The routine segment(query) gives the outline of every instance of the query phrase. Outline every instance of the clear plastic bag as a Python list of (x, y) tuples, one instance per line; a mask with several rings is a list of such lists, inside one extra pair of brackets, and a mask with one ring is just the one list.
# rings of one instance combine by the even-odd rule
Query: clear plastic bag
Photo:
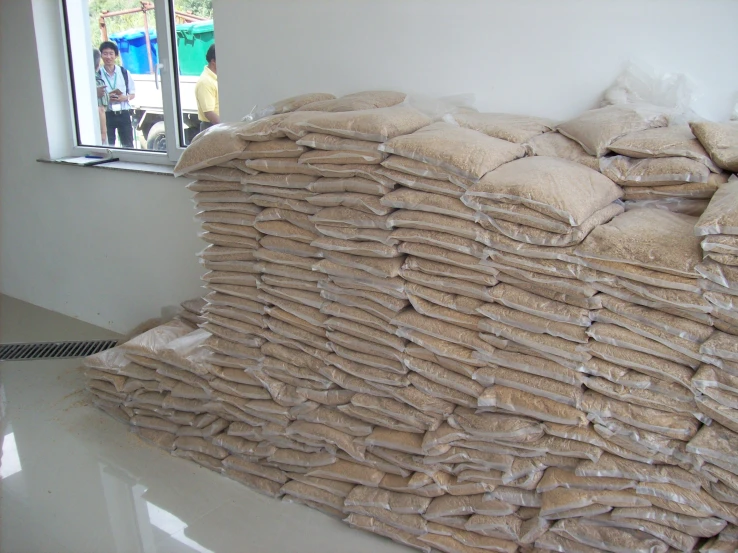
[(557, 132), (549, 132), (532, 137), (525, 145), (527, 155), (532, 156), (546, 156), (564, 159), (578, 163), (595, 170), (599, 171), (599, 158), (588, 154), (579, 143)]
[(376, 215), (383, 216), (388, 214), (393, 210), (389, 207), (376, 196), (372, 195), (346, 192), (344, 193), (319, 194), (307, 199), (309, 203), (322, 207), (345, 207)]
[(647, 464), (621, 458), (611, 454), (605, 454), (597, 461), (582, 462), (577, 468), (575, 472), (577, 476), (608, 479), (612, 478), (621, 479), (630, 479), (637, 482), (672, 483), (689, 490), (699, 491), (701, 484), (700, 479), (681, 468), (675, 466)]
[(701, 216), (710, 202), (709, 200), (700, 199), (666, 197), (659, 199), (631, 200), (623, 202), (626, 211), (637, 209), (664, 209), (676, 213), (697, 217)]
[(561, 159), (536, 156), (522, 159), (506, 164), (485, 176), (482, 180), (467, 191), (466, 197), (479, 197), (514, 204), (520, 204), (553, 218), (573, 226), (580, 225), (593, 214), (621, 197), (622, 191), (607, 178), (578, 164)]
[(241, 132), (248, 127), (248, 123), (230, 123), (216, 125), (199, 134), (197, 137), (182, 155), (174, 169), (174, 175), (179, 176), (208, 167), (214, 166), (235, 158), (247, 147), (247, 142), (241, 136)]
[(466, 93), (447, 96), (436, 98), (421, 94), (408, 94), (404, 100), (403, 105), (414, 108), (423, 113), (435, 121), (445, 119), (445, 115), (473, 112), (477, 110), (474, 108), (475, 96), (473, 93)]
[(299, 146), (304, 146), (318, 150), (333, 151), (348, 151), (372, 153), (378, 152), (378, 143), (374, 142), (338, 137), (326, 134), (315, 133), (311, 133), (299, 139), (296, 143)]
[(321, 209), (309, 219), (315, 224), (352, 226), (355, 227), (373, 229), (390, 229), (393, 227), (388, 223), (387, 215), (381, 216), (367, 213), (353, 209), (344, 207), (332, 207)]
[(384, 142), (396, 136), (409, 134), (430, 124), (430, 118), (414, 108), (399, 105), (397, 106), (338, 113), (323, 113), (303, 122), (300, 126), (309, 132), (316, 132), (349, 138), (379, 142)]
[(552, 527), (551, 531), (589, 546), (619, 553), (630, 553), (634, 552), (645, 553), (667, 553), (670, 547), (662, 541), (653, 537), (649, 534), (636, 530), (623, 529), (596, 525), (588, 523), (586, 519), (568, 519), (559, 521)]
[(596, 228), (576, 250), (576, 254), (584, 257), (639, 265), (653, 270), (667, 272), (678, 276), (697, 277), (695, 267), (700, 261), (701, 255), (699, 240), (693, 236), (694, 218), (657, 209), (628, 211), (614, 218), (610, 223)]
[(630, 336), (626, 333), (621, 333), (624, 340), (631, 344), (631, 348), (649, 353), (696, 368), (699, 361), (704, 360), (705, 356), (700, 353), (700, 343), (682, 338), (652, 325), (623, 316), (606, 309), (602, 309), (593, 314), (593, 319), (609, 326), (599, 329), (606, 332), (614, 339), (615, 334), (610, 331), (609, 325), (616, 325), (647, 339), (658, 343), (692, 360), (688, 361), (676, 355), (669, 355), (662, 349), (645, 342), (636, 340), (630, 340)]
[(380, 146), (380, 151), (402, 156), (433, 165), (465, 179), (477, 180), (487, 173), (506, 163), (525, 155), (524, 147), (518, 145), (444, 122), (438, 122), (407, 135), (397, 137)]
[(634, 530), (651, 535), (673, 548), (679, 551), (693, 551), (699, 539), (683, 532), (676, 530), (648, 521), (623, 518), (613, 519), (611, 515), (600, 515), (588, 521), (588, 523), (600, 525), (608, 527), (628, 529)]
[(568, 405), (527, 392), (498, 385), (487, 389), (479, 398), (479, 407), (496, 407), (505, 411), (531, 417), (540, 420), (561, 424), (584, 426), (588, 423), (584, 413)]
[(254, 194), (249, 196), (249, 200), (260, 207), (265, 208), (281, 208), (299, 212), (305, 214), (312, 215), (320, 211), (320, 207), (314, 206), (303, 200), (278, 197), (273, 195), (261, 194)]
[(491, 297), (494, 301), (507, 307), (550, 320), (586, 327), (591, 325), (589, 310), (575, 307), (540, 296), (510, 285), (502, 283), (492, 289)]
[(535, 441), (543, 436), (543, 428), (540, 423), (525, 417), (504, 414), (482, 413), (476, 413), (472, 410), (457, 408), (454, 413), (448, 419), (448, 423), (455, 428), (460, 428), (475, 438), (487, 441), (494, 440), (503, 440), (511, 442), (524, 442)]
[(308, 190), (317, 194), (340, 193), (344, 192), (348, 193), (369, 194), (375, 196), (381, 196), (390, 192), (393, 187), (391, 184), (384, 185), (372, 180), (360, 177), (346, 177), (344, 178), (322, 178), (308, 186)]
[(596, 228), (610, 221), (624, 211), (623, 205), (618, 202), (614, 202), (596, 211), (577, 227), (572, 227), (572, 232), (565, 234), (554, 233), (525, 225), (516, 224), (491, 217), (485, 214), (478, 214), (479, 222), (483, 228), (498, 232), (511, 239), (521, 242), (539, 246), (558, 247), (577, 246)]
[(738, 336), (734, 336), (723, 332), (715, 332), (706, 342), (701, 345), (700, 351), (705, 354), (733, 361), (738, 361)]
[(731, 172), (738, 172), (738, 122), (734, 121), (722, 123), (705, 122), (694, 122), (690, 123), (691, 130), (703, 145), (713, 160), (718, 166)]
[(404, 93), (395, 91), (375, 90), (368, 90), (350, 94), (334, 99), (321, 100), (308, 104), (303, 105), (299, 110), (304, 111), (339, 112), (375, 109), (401, 104), (406, 97)]
[(717, 173), (721, 170), (715, 165), (703, 147), (695, 137), (687, 125), (678, 125), (646, 130), (629, 134), (622, 138), (617, 140), (610, 145), (610, 149), (619, 154), (635, 158), (685, 157), (707, 165), (713, 173)]
[(311, 103), (316, 102), (336, 99), (334, 95), (327, 93), (309, 93), (295, 96), (275, 102), (262, 108), (258, 108), (258, 106), (254, 106), (249, 114), (242, 119), (242, 121), (249, 122), (258, 120), (271, 115), (291, 112)]
[(558, 356), (573, 361), (582, 362), (586, 361), (592, 356), (582, 350), (582, 346), (568, 340), (545, 334), (539, 334), (487, 319), (480, 322), (480, 330), (534, 349), (546, 353)]
[(465, 205), (477, 211), (485, 213), (488, 217), (513, 223), (516, 223), (537, 228), (541, 230), (558, 234), (568, 234), (572, 232), (572, 227), (568, 224), (555, 219), (523, 205), (500, 202), (492, 199), (481, 197), (474, 197), (465, 195), (461, 198)]
[(373, 152), (367, 152), (346, 150), (338, 151), (315, 150), (306, 153), (301, 156), (299, 160), (299, 164), (371, 164), (378, 165), (386, 158), (386, 154), (377, 151)]
[(697, 97), (697, 85), (685, 74), (662, 73), (642, 62), (630, 61), (612, 85), (604, 92), (602, 106), (645, 102), (670, 109), (670, 125), (676, 125), (699, 118), (690, 108)]
[(630, 133), (647, 129), (667, 126), (669, 121), (668, 116), (671, 110), (667, 108), (641, 102), (635, 103), (621, 103), (587, 111), (571, 120), (558, 125), (557, 130), (562, 134), (578, 142), (588, 154), (603, 157), (608, 151), (609, 145), (619, 138)]
[(738, 179), (733, 177), (716, 192), (707, 208), (695, 225), (694, 232), (699, 236), (718, 234), (726, 234), (733, 235), (738, 234)]
[(687, 441), (693, 437), (700, 427), (700, 422), (690, 415), (669, 413), (655, 409), (642, 407), (607, 397), (595, 392), (588, 391), (583, 394), (582, 407), (590, 416), (599, 420), (612, 417), (622, 422), (644, 430), (657, 433), (679, 440)]
[(600, 158), (600, 168), (603, 174), (621, 186), (634, 187), (658, 187), (678, 185), (686, 183), (707, 183), (711, 173), (708, 167), (703, 163), (684, 157), (666, 157), (639, 159), (620, 155), (616, 156)]
[(524, 143), (541, 134), (549, 132), (556, 126), (553, 120), (536, 117), (501, 113), (457, 113), (443, 118), (445, 120), (467, 128), (481, 132), (489, 136), (515, 143)]
[(454, 217), (468, 221), (476, 222), (476, 215), (474, 211), (462, 203), (461, 200), (447, 196), (424, 192), (403, 187), (384, 196), (381, 200), (382, 205), (393, 208), (427, 212)]
[(643, 200), (665, 198), (673, 198), (696, 199), (709, 200), (720, 187), (721, 181), (725, 182), (725, 175), (710, 175), (708, 182), (702, 183), (688, 183), (664, 186), (634, 186), (626, 187), (623, 198), (626, 200)]
[(450, 234), (473, 240), (480, 236), (482, 231), (477, 224), (471, 221), (466, 221), (453, 216), (448, 216), (426, 212), (407, 210), (396, 210), (388, 216), (388, 223), (391, 228), (408, 228), (434, 231), (438, 231)]
[[(165, 347), (174, 340), (182, 337), (192, 332), (192, 328), (187, 324), (176, 319), (162, 325), (158, 326), (132, 339), (119, 347), (115, 352), (134, 354), (153, 359), (162, 360), (161, 355)], [(100, 368), (91, 364), (85, 365), (94, 368)], [(115, 362), (114, 358), (109, 360)]]
[(411, 189), (459, 198), (463, 195), (465, 188), (449, 182), (412, 175), (389, 168), (378, 169), (378, 173), (387, 177)]
[(487, 304), (477, 309), (480, 313), (493, 321), (512, 326), (522, 330), (536, 334), (546, 334), (579, 343), (586, 344), (589, 340), (584, 327), (555, 321), (520, 311), (498, 304)]

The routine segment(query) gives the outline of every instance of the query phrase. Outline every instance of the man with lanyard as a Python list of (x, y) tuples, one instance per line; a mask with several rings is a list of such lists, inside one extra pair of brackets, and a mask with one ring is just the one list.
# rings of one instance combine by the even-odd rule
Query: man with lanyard
[(99, 72), (105, 83), (109, 101), (106, 113), (106, 121), (109, 146), (114, 146), (116, 141), (116, 129), (122, 148), (133, 148), (133, 133), (131, 117), (131, 107), (129, 101), (135, 97), (135, 84), (130, 74), (123, 68), (115, 63), (119, 53), (117, 45), (110, 41), (106, 41), (101, 44), (100, 49), (103, 65)]
[(195, 89), (195, 93), (198, 110), (198, 118), (200, 122), (200, 132), (214, 125), (220, 123), (216, 56), (215, 49), (215, 44), (211, 45), (206, 54), (206, 59), (207, 63), (196, 84)]

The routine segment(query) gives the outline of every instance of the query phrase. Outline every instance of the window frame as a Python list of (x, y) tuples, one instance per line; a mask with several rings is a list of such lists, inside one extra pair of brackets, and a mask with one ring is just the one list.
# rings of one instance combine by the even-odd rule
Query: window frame
[[(78, 123), (77, 92), (75, 88), (74, 65), (70, 32), (68, 2), (77, 0), (61, 0), (60, 4), (65, 70), (70, 122), (72, 131), (68, 150), (75, 156), (111, 154), (122, 161), (166, 165), (175, 165), (185, 148), (182, 145), (184, 133), (182, 121), (181, 102), (179, 97), (178, 66), (176, 47), (176, 36), (173, 0), (150, 0), (154, 5), (159, 61), (155, 68), (159, 73), (158, 78), (162, 99), (162, 108), (167, 140), (167, 152), (113, 147), (105, 145), (81, 145), (80, 129)], [(91, 43), (87, 49), (93, 48)], [(87, 40), (88, 34), (82, 40)]]

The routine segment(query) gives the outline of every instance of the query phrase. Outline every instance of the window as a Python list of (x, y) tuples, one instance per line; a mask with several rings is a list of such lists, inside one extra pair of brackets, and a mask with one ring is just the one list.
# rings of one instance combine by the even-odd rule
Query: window
[[(176, 161), (183, 150), (199, 131), (201, 122), (195, 97), (195, 86), (199, 78), (208, 79), (212, 90), (218, 90), (215, 75), (206, 70), (206, 56), (214, 40), (212, 0), (62, 0), (68, 61), (75, 153), (103, 152), (111, 148), (120, 159), (157, 162)], [(209, 114), (217, 112), (217, 92), (211, 107)]]

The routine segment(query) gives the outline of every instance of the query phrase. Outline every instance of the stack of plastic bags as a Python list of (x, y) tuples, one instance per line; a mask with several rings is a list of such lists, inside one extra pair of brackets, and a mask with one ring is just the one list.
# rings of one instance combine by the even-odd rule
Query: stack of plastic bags
[[(630, 191), (671, 190), (670, 200), (708, 182), (662, 172), (661, 163), (683, 164), (716, 183), (711, 146), (703, 149), (686, 128), (668, 127), (664, 111), (653, 106), (622, 105), (593, 110), (559, 126), (543, 118), (455, 109), (446, 114), (421, 108), (402, 93), (375, 91), (341, 97), (316, 93), (288, 99), (263, 109), (255, 121), (215, 126), (195, 138), (174, 171), (198, 180), (190, 184), (207, 246), (200, 254), (207, 293), (203, 301), (187, 301), (180, 318), (87, 360), (89, 387), (100, 407), (131, 425), (142, 438), (274, 497), (315, 507), (352, 525), (428, 552), (521, 551), (733, 551), (738, 545), (738, 469), (730, 453), (738, 442), (736, 408), (738, 357), (735, 332), (737, 284), (732, 273), (734, 182), (719, 188), (702, 219), (663, 209), (623, 209)], [(624, 170), (641, 163), (658, 179), (641, 186), (608, 172), (620, 162)]]
[(718, 191), (706, 210), (699, 219), (695, 227), (695, 233), (700, 237), (703, 259), (696, 269), (702, 278), (700, 282), (705, 299), (713, 305), (712, 314), (715, 320), (715, 326), (720, 330), (734, 335), (738, 334), (738, 301), (734, 292), (738, 284), (738, 179), (734, 174), (727, 184)]
[(628, 209), (644, 207), (665, 207), (671, 211), (692, 215), (701, 214), (720, 185), (725, 183), (727, 179), (686, 125), (655, 128), (631, 133), (614, 141), (608, 148), (617, 155), (601, 159), (601, 171), (625, 189), (624, 199)]

